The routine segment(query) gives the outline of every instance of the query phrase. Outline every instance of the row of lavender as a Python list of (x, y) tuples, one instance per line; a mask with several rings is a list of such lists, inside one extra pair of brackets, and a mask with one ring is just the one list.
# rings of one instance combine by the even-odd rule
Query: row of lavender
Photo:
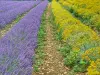
[[(2, 1), (1, 5), (2, 5), (0, 8), (1, 13), (0, 14), (0, 28), (6, 27), (5, 26), (9, 23), (13, 21), (13, 20), (17, 18), (17, 16), (18, 16), (26, 12), (41, 2), (39, 1), (27, 1), (23, 2), (25, 1), (21, 2), (16, 2), (12, 1), (13, 2), (10, 1), (11, 4), (8, 4), (4, 6), (3, 7), (2, 3), (4, 4)], [(14, 2), (14, 4), (12, 3)], [(5, 1), (4, 0), (4, 2), (5, 2)], [(9, 3), (9, 2), (8, 1), (8, 3)]]
[(0, 0), (0, 6), (8, 4), (11, 4), (17, 2), (19, 1), (13, 1), (15, 2), (11, 1), (3, 1), (5, 0), (2, 1)]
[[(36, 1), (38, 0), (0, 0), (1, 1)], [(38, 1), (43, 1), (44, 0), (40, 0)]]
[[(26, 4), (27, 5), (29, 3), (34, 3), (36, 1), (4, 1), (0, 3), (0, 14), (8, 11), (16, 8), (21, 7), (21, 6)], [(8, 3), (5, 3), (6, 2)]]
[(46, 1), (44, 0), (0, 0), (1, 1)]
[(32, 66), (34, 61), (33, 60), (34, 55), (34, 51), (37, 45), (37, 34), (40, 24), (40, 22), (42, 14), (46, 7), (48, 2), (46, 1), (44, 1), (38, 5), (34, 8), (21, 20), (1, 39), (0, 40), (0, 75), (31, 75), (32, 71)]
[(15, 2), (11, 1), (0, 1), (0, 7), (8, 5), (13, 4), (17, 2), (19, 1), (13, 1)]

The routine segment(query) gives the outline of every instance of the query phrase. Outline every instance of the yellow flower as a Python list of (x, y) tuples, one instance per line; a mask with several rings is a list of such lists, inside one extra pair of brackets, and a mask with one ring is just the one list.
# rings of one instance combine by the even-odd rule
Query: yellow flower
[(88, 71), (88, 75), (100, 75), (100, 59), (95, 60), (97, 61), (92, 61), (90, 65), (87, 70)]
[[(71, 8), (78, 13), (78, 15), (83, 15), (81, 16), (83, 19), (88, 18), (91, 15), (92, 17), (90, 20), (91, 21), (92, 18), (92, 21), (96, 27), (97, 26), (100, 20), (100, 0), (59, 0), (61, 4), (70, 8)], [(95, 19), (93, 20), (93, 16), (96, 16), (96, 18), (98, 18), (98, 21), (96, 20), (96, 22), (95, 22)], [(97, 15), (97, 16), (96, 15)]]
[[(67, 11), (62, 7), (61, 6), (58, 2), (54, 1), (52, 1), (52, 11), (54, 15), (56, 24), (57, 24), (58, 30), (57, 28), (58, 33), (61, 33), (61, 37), (64, 39), (61, 39), (65, 42), (67, 41), (68, 44), (72, 46), (73, 50), (79, 51), (80, 50), (80, 46), (88, 41), (95, 41), (99, 40), (99, 37), (98, 36), (90, 27), (83, 24), (78, 20), (75, 18)], [(88, 74), (90, 75), (94, 75), (98, 74), (96, 75), (100, 74), (97, 70), (96, 67), (97, 69), (97, 65), (95, 63), (95, 59), (96, 60), (100, 58), (100, 47), (96, 47), (92, 46), (94, 47), (90, 47), (90, 49), (86, 50), (85, 53), (81, 54), (82, 56), (80, 57), (84, 60), (86, 60), (90, 62), (91, 64), (92, 65), (88, 67)], [(90, 12), (91, 11), (87, 9), (84, 11), (82, 11), (84, 8), (81, 9), (80, 7), (83, 7), (88, 8), (92, 8), (90, 7), (94, 4), (90, 3), (90, 4), (92, 5), (87, 6), (86, 4), (86, 7), (85, 6), (84, 4), (87, 3), (89, 3), (87, 0), (65, 0), (69, 2), (67, 3), (72, 5), (73, 8), (75, 5), (75, 9), (78, 9), (79, 7), (79, 10), (82, 10), (80, 11), (82, 15), (83, 13), (84, 12), (84, 17), (87, 17)], [(60, 0), (61, 4), (63, 1)], [(89, 12), (85, 13), (88, 10)], [(67, 2), (62, 3), (64, 4)], [(92, 1), (95, 2), (95, 0)], [(92, 62), (93, 60), (94, 62)], [(78, 1), (80, 2), (77, 2)], [(92, 69), (93, 68), (95, 69)]]
[[(100, 51), (100, 47), (94, 47), (92, 48), (91, 48), (85, 51), (86, 52), (82, 54), (82, 59), (89, 60), (90, 62), (100, 58), (100, 53), (99, 55)], [(88, 57), (89, 57), (89, 58), (88, 59)]]

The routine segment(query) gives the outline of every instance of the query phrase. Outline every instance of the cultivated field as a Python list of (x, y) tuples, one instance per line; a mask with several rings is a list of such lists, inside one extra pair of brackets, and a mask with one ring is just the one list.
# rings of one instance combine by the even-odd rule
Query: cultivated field
[(46, 0), (32, 0), (22, 1), (4, 0), (0, 0), (0, 75), (100, 75), (100, 1), (98, 0)]

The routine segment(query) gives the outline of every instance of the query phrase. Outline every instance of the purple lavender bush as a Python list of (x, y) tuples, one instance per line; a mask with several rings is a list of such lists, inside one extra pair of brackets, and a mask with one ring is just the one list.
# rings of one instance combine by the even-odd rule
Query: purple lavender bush
[(1, 9), (7, 7), (16, 3), (16, 2), (9, 1), (11, 2), (6, 1), (2, 1), (1, 3), (0, 1), (0, 12), (1, 10)]
[(2, 1), (0, 0), (0, 7), (12, 4), (17, 2), (19, 1), (3, 1), (5, 0)]
[(21, 20), (1, 39), (0, 40), (0, 75), (32, 75), (32, 69), (33, 63), (34, 51), (37, 45), (37, 34), (39, 29), (40, 23), (41, 18), (42, 14), (46, 7), (48, 2), (46, 1), (44, 1), (34, 8)]
[[(22, 7), (21, 6), (26, 4), (30, 2), (28, 1), (22, 1), (24, 2), (20, 1), (16, 2), (12, 1), (14, 2), (10, 4), (2, 5), (0, 8), (0, 14), (5, 12), (9, 11), (18, 7)], [(32, 1), (33, 4), (35, 1)]]
[(17, 18), (17, 16), (18, 16), (24, 13), (32, 8), (33, 8), (33, 6), (37, 5), (37, 4), (41, 2), (39, 1), (37, 1), (33, 2), (35, 1), (32, 2), (28, 1), (30, 2), (26, 3), (23, 5), (14, 9), (0, 14), (0, 28), (6, 27), (5, 26), (9, 23), (13, 21), (13, 20)]

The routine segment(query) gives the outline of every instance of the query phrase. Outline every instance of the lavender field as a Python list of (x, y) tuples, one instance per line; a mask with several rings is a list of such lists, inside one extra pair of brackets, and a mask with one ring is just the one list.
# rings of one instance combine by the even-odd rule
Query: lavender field
[(26, 12), (28, 13), (16, 24), (12, 27), (10, 31), (7, 32), (5, 36), (0, 39), (0, 75), (31, 75), (32, 73), (33, 68), (32, 67), (34, 64), (34, 59), (33, 61), (34, 55), (34, 51), (37, 45), (37, 33), (39, 29), (40, 25), (41, 17), (46, 7), (48, 2), (46, 1), (26, 1), (20, 2), (16, 1), (14, 2), (12, 1), (8, 2), (4, 1), (6, 2), (1, 2), (0, 5), (1, 6), (0, 9), (0, 25), (1, 31), (4, 26), (5, 28), (7, 24), (11, 22), (16, 18), (17, 18), (17, 16), (22, 14)]
[(0, 0), (0, 75), (100, 75), (100, 0)]

